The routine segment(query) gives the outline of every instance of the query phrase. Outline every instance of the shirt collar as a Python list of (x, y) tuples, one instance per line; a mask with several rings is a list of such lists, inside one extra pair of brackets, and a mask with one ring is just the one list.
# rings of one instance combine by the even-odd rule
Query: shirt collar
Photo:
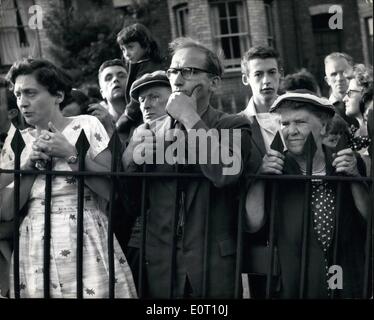
[(251, 97), (246, 108), (243, 112), (247, 117), (256, 117), (257, 119), (258, 114), (256, 108), (253, 97)]
[(331, 104), (334, 104), (341, 101), (339, 100), (332, 94), (331, 94), (329, 98), (329, 102), (330, 100)]

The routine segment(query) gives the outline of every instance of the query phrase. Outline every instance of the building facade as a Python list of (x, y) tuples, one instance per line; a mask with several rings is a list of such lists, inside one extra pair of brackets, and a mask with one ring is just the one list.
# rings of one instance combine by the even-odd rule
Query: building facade
[[(82, 1), (66, 0), (0, 0), (0, 74), (5, 72), (14, 61), (25, 56), (42, 57), (53, 60), (49, 50), (53, 44), (47, 37), (44, 29), (35, 29), (30, 21), (35, 23), (35, 5), (41, 6), (44, 15), (52, 6), (59, 5), (63, 8), (74, 6), (77, 12), (84, 11), (87, 7), (92, 6), (111, 5), (120, 13), (130, 9), (153, 4), (151, 31), (159, 41), (164, 54), (168, 53), (167, 48), (168, 42), (179, 36), (189, 36), (195, 38), (222, 54), (225, 70), (221, 88), (214, 98), (213, 105), (230, 112), (238, 112), (244, 108), (251, 95), (250, 90), (241, 83), (240, 59), (243, 53), (254, 45), (269, 45), (275, 47), (280, 53), (285, 74), (294, 72), (301, 68), (305, 67), (316, 76), (324, 94), (328, 94), (323, 78), (324, 74), (323, 59), (328, 53), (335, 51), (344, 51), (351, 55), (358, 62), (372, 63), (373, 25), (372, 0), (158, 0), (86, 0)], [(335, 24), (335, 29), (330, 27), (331, 18)]]

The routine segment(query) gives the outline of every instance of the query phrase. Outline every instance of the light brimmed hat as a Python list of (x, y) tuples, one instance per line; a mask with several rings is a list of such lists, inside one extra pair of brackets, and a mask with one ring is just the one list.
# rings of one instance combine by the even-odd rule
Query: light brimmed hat
[(151, 73), (147, 73), (142, 76), (138, 79), (134, 81), (131, 87), (130, 92), (130, 96), (137, 101), (138, 101), (139, 93), (140, 89), (141, 89), (148, 86), (165, 86), (170, 88), (171, 86), (169, 80), (166, 75), (166, 71), (158, 70)]
[(323, 97), (319, 97), (307, 90), (296, 90), (292, 92), (288, 92), (284, 94), (279, 96), (274, 102), (270, 108), (268, 112), (275, 112), (284, 105), (284, 101), (291, 101), (304, 102), (316, 106), (320, 110), (325, 112), (332, 116), (333, 116), (335, 112), (333, 106), (329, 100)]

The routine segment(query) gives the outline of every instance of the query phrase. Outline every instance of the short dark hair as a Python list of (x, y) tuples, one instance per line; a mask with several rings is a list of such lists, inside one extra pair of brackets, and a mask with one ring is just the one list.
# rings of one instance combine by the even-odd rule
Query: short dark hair
[(178, 50), (188, 48), (195, 48), (199, 50), (206, 55), (206, 67), (205, 65), (206, 70), (219, 77), (222, 77), (223, 71), (223, 65), (219, 55), (214, 52), (202, 44), (198, 41), (188, 37), (179, 37), (172, 41), (169, 45), (169, 50), (173, 56)]
[(78, 89), (72, 89), (70, 94), (64, 99), (64, 104), (60, 104), (60, 110), (62, 110), (68, 105), (74, 102), (75, 102), (79, 105), (82, 114), (86, 114), (86, 111), (88, 107), (89, 101), (89, 97), (82, 91)]
[(306, 69), (304, 68), (293, 74), (288, 74), (283, 80), (281, 83), (281, 91), (292, 91), (300, 89), (306, 89), (310, 91), (317, 96), (318, 92), (318, 85), (316, 80), (312, 73), (311, 73)]
[(72, 80), (70, 76), (62, 70), (49, 61), (44, 59), (26, 58), (15, 62), (11, 67), (7, 74), (6, 78), (13, 84), (15, 83), (17, 77), (21, 75), (34, 75), (37, 82), (46, 88), (51, 95), (56, 95), (58, 91), (62, 91), (65, 95), (70, 93), (72, 86)]
[(338, 134), (342, 135), (343, 134), (348, 135), (349, 133), (349, 128), (347, 122), (337, 113), (335, 113), (328, 125), (328, 126), (327, 130), (329, 134)]
[(147, 27), (140, 23), (134, 23), (124, 28), (118, 33), (117, 38), (117, 42), (120, 47), (131, 42), (138, 42), (142, 48), (146, 50), (147, 59), (148, 58), (155, 62), (160, 62), (163, 60), (161, 55), (159, 46), (158, 44)]
[(273, 58), (276, 60), (279, 71), (281, 71), (282, 68), (279, 54), (274, 48), (266, 46), (255, 46), (251, 48), (246, 52), (245, 52), (241, 60), (241, 69), (243, 74), (248, 74), (248, 63), (250, 60), (257, 59), (266, 59)]
[(114, 59), (110, 60), (107, 60), (103, 62), (99, 68), (98, 74), (98, 78), (100, 81), (100, 76), (104, 69), (105, 69), (112, 66), (118, 66), (123, 67), (127, 72), (127, 69), (125, 65), (122, 60), (118, 59)]

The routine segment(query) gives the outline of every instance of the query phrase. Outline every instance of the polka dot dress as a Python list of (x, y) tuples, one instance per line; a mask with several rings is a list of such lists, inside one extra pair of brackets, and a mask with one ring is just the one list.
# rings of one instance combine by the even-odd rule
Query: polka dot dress
[(324, 251), (325, 263), (326, 278), (329, 278), (328, 270), (329, 264), (327, 258), (327, 252), (332, 242), (334, 235), (335, 213), (335, 195), (333, 191), (329, 185), (326, 181), (314, 180), (312, 183), (312, 195), (311, 207), (313, 219), (313, 227), (319, 243)]

